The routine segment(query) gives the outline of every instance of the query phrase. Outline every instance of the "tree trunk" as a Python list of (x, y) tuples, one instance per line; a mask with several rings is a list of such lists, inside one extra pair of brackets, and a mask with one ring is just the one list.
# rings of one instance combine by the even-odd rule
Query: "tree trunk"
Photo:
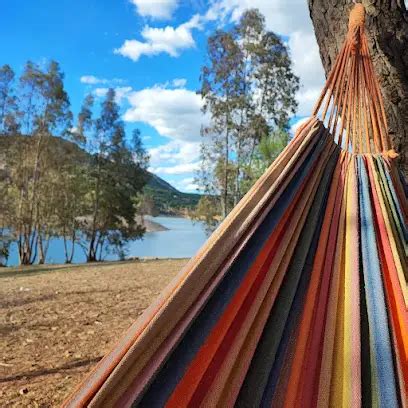
[(39, 255), (38, 264), (41, 265), (45, 264), (45, 260), (46, 256), (44, 246), (43, 238), (40, 232), (39, 234), (38, 245), (38, 249)]
[(67, 244), (67, 240), (65, 228), (63, 228), (63, 242), (65, 258), (65, 263), (67, 264), (71, 263), (69, 261), (68, 249)]
[(223, 198), (222, 215), (223, 219), (225, 219), (229, 212), (228, 207), (228, 188), (229, 170), (229, 136), (229, 122), (227, 118), (226, 140), (225, 141), (225, 154), (224, 163), (225, 167), (224, 172), (224, 187)]
[[(400, 168), (407, 177), (408, 173), (408, 14), (403, 0), (361, 0), (366, 9), (366, 30), (372, 58), (384, 98), (390, 136), (393, 141), (395, 150), (400, 154), (399, 161)], [(353, 5), (351, 0), (308, 0), (311, 17), (313, 22), (323, 64), (327, 76), (333, 64), (347, 32), (349, 13)]]
[(95, 246), (96, 237), (92, 236), (90, 241), (89, 246), (87, 258), (87, 262), (96, 262), (97, 258)]
[(75, 251), (76, 233), (75, 225), (72, 232), (71, 242), (72, 240), (72, 248), (70, 257), (67, 261), (68, 264), (71, 264), (73, 260)]

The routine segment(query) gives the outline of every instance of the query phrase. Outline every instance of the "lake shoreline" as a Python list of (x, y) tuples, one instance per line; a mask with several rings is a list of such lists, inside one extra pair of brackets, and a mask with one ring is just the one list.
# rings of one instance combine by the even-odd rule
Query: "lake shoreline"
[[(169, 217), (160, 216), (152, 218), (148, 217), (150, 222), (150, 232), (145, 233), (141, 239), (136, 239), (128, 241), (124, 246), (125, 254), (124, 259), (148, 258), (153, 259), (180, 259), (192, 257), (200, 248), (208, 238), (204, 226), (199, 222), (194, 222), (188, 218), (178, 217)], [(64, 243), (60, 237), (56, 237), (51, 239), (46, 259), (46, 265), (57, 265), (64, 264), (65, 260)], [(73, 264), (86, 264), (86, 247), (76, 242)], [(120, 257), (114, 247), (107, 246), (103, 251), (102, 259), (106, 261), (117, 261)], [(10, 255), (8, 261), (9, 267), (17, 267), (19, 263), (18, 250), (17, 246), (14, 242), (10, 248)], [(68, 242), (70, 251), (72, 247), (72, 243)]]
[(145, 233), (159, 232), (168, 231), (169, 229), (158, 222), (154, 221), (152, 216), (142, 216), (144, 217), (139, 217), (137, 218), (137, 222), (142, 225), (145, 229)]
[(193, 221), (190, 217), (180, 214), (160, 214), (155, 216), (151, 215), (138, 216), (137, 221), (142, 224), (146, 228), (146, 233), (157, 232), (168, 231), (171, 229), (154, 220), (157, 218), (164, 217), (172, 219), (180, 219)]
[(137, 263), (150, 263), (172, 261), (188, 261), (188, 257), (172, 258), (168, 257), (164, 258), (156, 257), (130, 257), (124, 260), (109, 260), (92, 262), (74, 263), (68, 264), (64, 263), (58, 264), (37, 264), (29, 265), (5, 266), (0, 268), (0, 278), (12, 277), (15, 273), (17, 277), (21, 274), (33, 274), (75, 269), (113, 266), (117, 265), (118, 266)]

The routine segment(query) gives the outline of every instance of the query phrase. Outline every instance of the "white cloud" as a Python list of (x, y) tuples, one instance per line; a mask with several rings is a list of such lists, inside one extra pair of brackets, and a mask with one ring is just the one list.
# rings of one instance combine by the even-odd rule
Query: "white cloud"
[(199, 187), (195, 182), (194, 177), (188, 177), (183, 179), (180, 181), (176, 181), (172, 184), (176, 186), (175, 187), (181, 191), (188, 192), (192, 192), (197, 193), (198, 189), (199, 191)]
[(193, 29), (201, 29), (201, 19), (199, 15), (195, 15), (187, 22), (182, 24), (175, 28), (171, 26), (167, 26), (163, 28), (157, 28), (145, 26), (141, 33), (144, 41), (134, 40), (126, 40), (120, 48), (114, 50), (114, 53), (118, 54), (136, 61), (143, 55), (151, 56), (166, 53), (173, 57), (179, 56), (181, 51), (195, 47), (195, 42), (192, 33)]
[(189, 164), (197, 162), (200, 155), (200, 146), (198, 142), (182, 142), (173, 140), (165, 144), (152, 148), (148, 150), (150, 157), (150, 163), (153, 168), (163, 167), (164, 162), (168, 166), (183, 164)]
[(98, 78), (92, 75), (85, 75), (80, 78), (80, 82), (86, 84), (94, 85), (97, 84), (104, 84), (108, 82), (106, 79)]
[(119, 103), (120, 102), (129, 95), (129, 94), (132, 90), (132, 88), (130, 87), (116, 87), (115, 90), (116, 99)]
[[(148, 149), (150, 157), (150, 171), (162, 175), (171, 175), (190, 174), (198, 169), (199, 164), (201, 135), (200, 137), (201, 124), (206, 123), (206, 118), (201, 111), (202, 103), (201, 97), (194, 92), (183, 88), (168, 88), (169, 83), (136, 91), (132, 91), (130, 87), (116, 88), (117, 98), (126, 99), (131, 107), (125, 112), (124, 120), (128, 122), (143, 122), (153, 127), (160, 135), (169, 139), (167, 143)], [(94, 92), (99, 97), (105, 96), (109, 88), (96, 88)], [(170, 82), (175, 85), (185, 85), (185, 79), (177, 79)], [(152, 138), (148, 136), (143, 140), (151, 140)]]
[(151, 167), (149, 170), (154, 173), (158, 174), (167, 175), (173, 175), (186, 174), (191, 173), (197, 170), (198, 170), (200, 164), (201, 163), (198, 162), (194, 163), (190, 163), (180, 164), (168, 167), (156, 167), (158, 168)]
[(257, 8), (265, 16), (267, 28), (279, 34), (286, 34), (295, 31), (307, 31), (310, 26), (310, 18), (306, 0), (222, 0), (220, 1), (211, 1), (212, 5), (207, 12), (206, 17), (209, 20), (224, 20), (227, 18), (233, 21), (237, 21), (245, 10), (252, 8)]
[[(130, 87), (118, 87), (114, 88), (115, 92), (115, 99), (117, 103), (121, 103), (129, 94), (132, 90), (132, 88)], [(105, 87), (103, 88), (96, 88), (94, 91), (95, 96), (101, 98), (105, 97), (109, 89), (109, 88)]]
[(193, 141), (200, 141), (200, 133), (201, 125), (205, 122), (205, 118), (201, 111), (202, 105), (202, 98), (194, 92), (186, 89), (169, 89), (162, 86), (156, 86), (138, 91), (130, 92), (127, 96), (129, 102), (131, 106), (126, 112), (124, 116), (125, 121), (132, 122), (143, 122), (148, 124), (154, 128), (162, 136), (175, 140), (192, 142)]
[(320, 95), (322, 87), (311, 87), (303, 86), (299, 91), (297, 97), (298, 103), (298, 107), (297, 116), (310, 116), (317, 101)]
[(96, 88), (94, 91), (95, 96), (100, 97), (100, 98), (105, 97), (109, 89), (110, 88)]
[(154, 167), (158, 167), (162, 166), (164, 162), (171, 165), (176, 164), (183, 164), (192, 163), (197, 161), (200, 155), (200, 146), (198, 142), (181, 142), (177, 140), (172, 140), (165, 144), (149, 149), (150, 160), (150, 164)]
[(122, 83), (125, 81), (124, 80), (117, 78), (111, 79), (99, 78), (95, 76), (91, 75), (85, 75), (80, 78), (80, 82), (89, 85), (99, 85), (97, 84), (104, 85), (111, 84), (115, 83), (117, 84)]
[(155, 18), (156, 19), (169, 19), (177, 7), (179, 2), (178, 0), (131, 0), (134, 5), (136, 6), (138, 14), (142, 16)]
[(172, 81), (172, 85), (175, 87), (180, 87), (182, 88), (186, 86), (187, 82), (188, 81), (184, 78), (177, 78)]
[(291, 52), (293, 63), (294, 73), (299, 76), (301, 80), (301, 88), (298, 94), (298, 100), (299, 104), (298, 115), (303, 116), (311, 114), (314, 105), (317, 100), (324, 85), (325, 76), (320, 57), (318, 46), (315, 37), (314, 32), (310, 32), (294, 31), (289, 38), (289, 47)]
[(308, 87), (322, 86), (322, 78), (324, 78), (324, 73), (320, 58), (319, 50), (317, 44), (314, 32), (309, 32), (295, 31), (290, 34), (290, 37), (288, 42), (294, 66), (295, 72), (303, 78), (303, 84)]
[(166, 81), (163, 83), (156, 83), (155, 85), (156, 89), (157, 87), (162, 88), (185, 88), (187, 81), (185, 78), (175, 78), (175, 79), (167, 81)]
[(149, 149), (148, 152), (150, 156), (150, 171), (162, 176), (171, 175), (190, 174), (194, 172), (199, 168), (200, 146), (199, 142), (183, 142), (175, 140), (172, 140), (165, 144)]
[[(315, 101), (314, 97), (318, 95), (324, 83), (324, 74), (309, 12), (305, 0), (215, 0), (210, 2), (210, 6), (204, 16), (194, 15), (191, 20), (177, 27), (169, 26), (162, 28), (145, 27), (142, 32), (143, 41), (135, 40), (126, 40), (120, 48), (115, 50), (116, 53), (136, 61), (143, 55), (151, 56), (166, 53), (173, 57), (179, 56), (181, 51), (194, 47), (195, 43), (192, 33), (193, 29), (201, 29), (204, 22), (215, 21), (222, 23), (230, 21), (237, 21), (244, 11), (249, 8), (258, 8), (265, 17), (267, 28), (288, 37), (288, 43), (293, 61), (294, 72), (301, 78), (301, 88), (298, 94), (299, 109), (297, 115), (302, 116), (310, 114)], [(132, 0), (138, 7), (145, 10), (145, 15), (153, 15), (148, 13), (147, 9), (164, 9), (172, 3), (175, 8), (177, 1), (162, 1)], [(174, 80), (172, 84), (175, 87), (184, 87), (185, 83)]]

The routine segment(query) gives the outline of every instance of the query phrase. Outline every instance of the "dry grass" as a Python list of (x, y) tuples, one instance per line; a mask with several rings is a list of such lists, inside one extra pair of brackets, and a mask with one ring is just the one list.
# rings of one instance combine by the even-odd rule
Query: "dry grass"
[(22, 270), (10, 268), (0, 273), (0, 407), (56, 407), (66, 398), (70, 391), (112, 346), (135, 319), (152, 301), (186, 262), (186, 260), (148, 260), (118, 263), (72, 266), (34, 267)]

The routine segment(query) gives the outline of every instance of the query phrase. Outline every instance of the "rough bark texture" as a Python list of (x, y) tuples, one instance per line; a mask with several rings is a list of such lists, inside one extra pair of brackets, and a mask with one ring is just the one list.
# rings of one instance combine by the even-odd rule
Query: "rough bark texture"
[[(390, 135), (393, 141), (396, 151), (400, 154), (399, 161), (400, 166), (406, 177), (408, 173), (408, 13), (403, 0), (362, 0), (366, 10), (366, 31), (369, 42), (370, 50), (384, 97)], [(354, 4), (349, 0), (308, 0), (311, 17), (313, 22), (322, 60), (326, 73), (329, 72), (347, 32), (349, 12)]]

